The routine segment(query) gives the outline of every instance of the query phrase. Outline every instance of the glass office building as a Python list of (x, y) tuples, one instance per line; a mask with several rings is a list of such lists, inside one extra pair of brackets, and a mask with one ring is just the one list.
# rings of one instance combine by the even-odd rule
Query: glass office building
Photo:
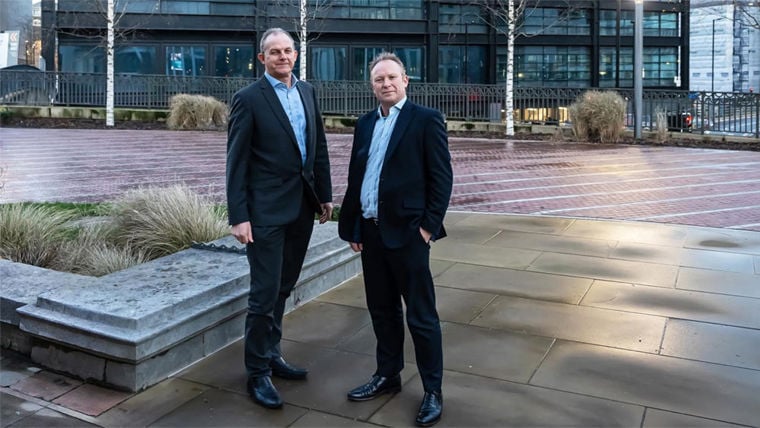
[[(312, 80), (366, 80), (369, 60), (380, 51), (395, 51), (405, 62), (410, 78), (414, 81), (466, 84), (500, 83), (505, 80), (507, 51), (505, 29), (492, 10), (496, 3), (447, 0), (307, 0), (309, 11), (315, 15), (308, 22), (307, 77)], [(267, 27), (278, 26), (298, 35), (298, 0), (115, 0), (118, 19), (115, 65), (117, 73), (162, 74), (184, 76), (260, 76), (264, 70), (256, 59), (259, 38)], [(633, 87), (633, 56), (634, 0), (530, 1), (518, 20), (514, 51), (516, 85), (526, 87)], [(105, 72), (103, 37), (105, 25), (104, 0), (43, 0), (44, 57), (58, 70), (72, 72)], [(688, 0), (644, 1), (644, 86), (668, 88), (688, 87)]]

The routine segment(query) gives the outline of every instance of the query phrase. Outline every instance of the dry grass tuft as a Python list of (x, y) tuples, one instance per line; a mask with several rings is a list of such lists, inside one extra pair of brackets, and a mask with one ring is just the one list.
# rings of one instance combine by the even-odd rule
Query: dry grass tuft
[(667, 117), (666, 112), (658, 108), (655, 112), (655, 138), (658, 143), (666, 143), (669, 139), (669, 133), (668, 128)]
[(618, 93), (610, 91), (605, 92), (592, 90), (586, 92), (574, 103), (569, 108), (569, 114), (573, 124), (573, 131), (580, 140), (597, 141), (604, 143), (613, 143), (619, 141), (623, 133), (625, 122), (626, 103)]
[(127, 268), (148, 261), (148, 259), (143, 252), (127, 246), (119, 246), (114, 243), (115, 229), (110, 221), (80, 226), (79, 232), (75, 239), (64, 243), (59, 250), (58, 254), (52, 268), (57, 270), (92, 276), (101, 276)]
[(0, 258), (47, 268), (51, 266), (54, 262), (60, 246), (66, 239), (69, 232), (67, 224), (74, 214), (67, 211), (59, 211), (44, 207), (19, 204), (1, 204), (0, 209)]
[(221, 238), (230, 232), (226, 221), (207, 199), (197, 194), (183, 184), (164, 188), (151, 187), (132, 190), (113, 204), (112, 216), (116, 243), (140, 250), (150, 259), (170, 254), (188, 248), (193, 241), (206, 242)]
[(185, 94), (178, 94), (170, 98), (170, 111), (167, 121), (167, 125), (170, 129), (179, 130), (210, 130), (223, 128), (226, 125), (228, 117), (228, 109), (226, 105), (220, 101), (214, 98), (209, 96)]

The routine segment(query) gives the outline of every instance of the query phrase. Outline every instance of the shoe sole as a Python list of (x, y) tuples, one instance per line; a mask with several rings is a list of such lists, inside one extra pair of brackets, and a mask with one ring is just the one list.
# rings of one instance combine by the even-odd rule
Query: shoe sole
[(397, 393), (401, 391), (401, 386), (397, 386), (399, 387), (390, 388), (369, 397), (364, 397), (360, 398), (348, 396), (348, 400), (351, 401), (358, 402), (369, 401), (378, 397), (385, 394), (393, 394)]
[(259, 405), (268, 409), (280, 409), (283, 407), (283, 403), (280, 403), (276, 405), (273, 405), (262, 402), (253, 397), (250, 397), (252, 401), (258, 405)]

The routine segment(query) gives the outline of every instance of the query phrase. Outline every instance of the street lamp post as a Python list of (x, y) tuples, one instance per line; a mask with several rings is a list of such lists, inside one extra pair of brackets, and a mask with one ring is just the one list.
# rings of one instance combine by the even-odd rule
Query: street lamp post
[(641, 140), (642, 133), (643, 97), (643, 84), (642, 80), (643, 66), (643, 0), (635, 0), (634, 41), (634, 106), (635, 108), (634, 137), (637, 141)]
[(712, 20), (712, 39), (711, 62), (711, 93), (714, 93), (714, 84), (715, 62), (715, 22), (720, 18)]

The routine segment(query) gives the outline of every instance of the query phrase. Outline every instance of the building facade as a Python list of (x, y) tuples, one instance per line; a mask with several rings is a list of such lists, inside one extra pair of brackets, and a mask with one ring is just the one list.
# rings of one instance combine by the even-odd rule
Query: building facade
[[(690, 89), (697, 91), (736, 92), (760, 91), (760, 29), (757, 25), (760, 21), (760, 4), (749, 0), (727, 1), (705, 0), (692, 0), (690, 54)], [(748, 20), (748, 14), (756, 13), (756, 20)]]
[[(495, 2), (460, 0), (308, 0), (308, 18), (307, 77), (312, 80), (367, 80), (367, 64), (376, 53), (386, 50), (395, 51), (405, 62), (412, 81), (479, 84), (504, 82), (506, 74), (506, 29), (499, 18), (504, 13)], [(189, 76), (260, 76), (264, 71), (255, 57), (260, 36), (267, 27), (278, 26), (299, 35), (298, 0), (115, 0), (118, 20), (115, 56), (117, 73), (161, 74)], [(516, 26), (514, 84), (527, 87), (633, 87), (633, 38), (634, 0), (529, 1)], [(48, 68), (66, 72), (105, 73), (104, 35), (105, 23), (104, 0), (42, 0), (43, 49)], [(689, 0), (644, 1), (644, 86), (656, 88), (688, 88), (689, 40)]]

